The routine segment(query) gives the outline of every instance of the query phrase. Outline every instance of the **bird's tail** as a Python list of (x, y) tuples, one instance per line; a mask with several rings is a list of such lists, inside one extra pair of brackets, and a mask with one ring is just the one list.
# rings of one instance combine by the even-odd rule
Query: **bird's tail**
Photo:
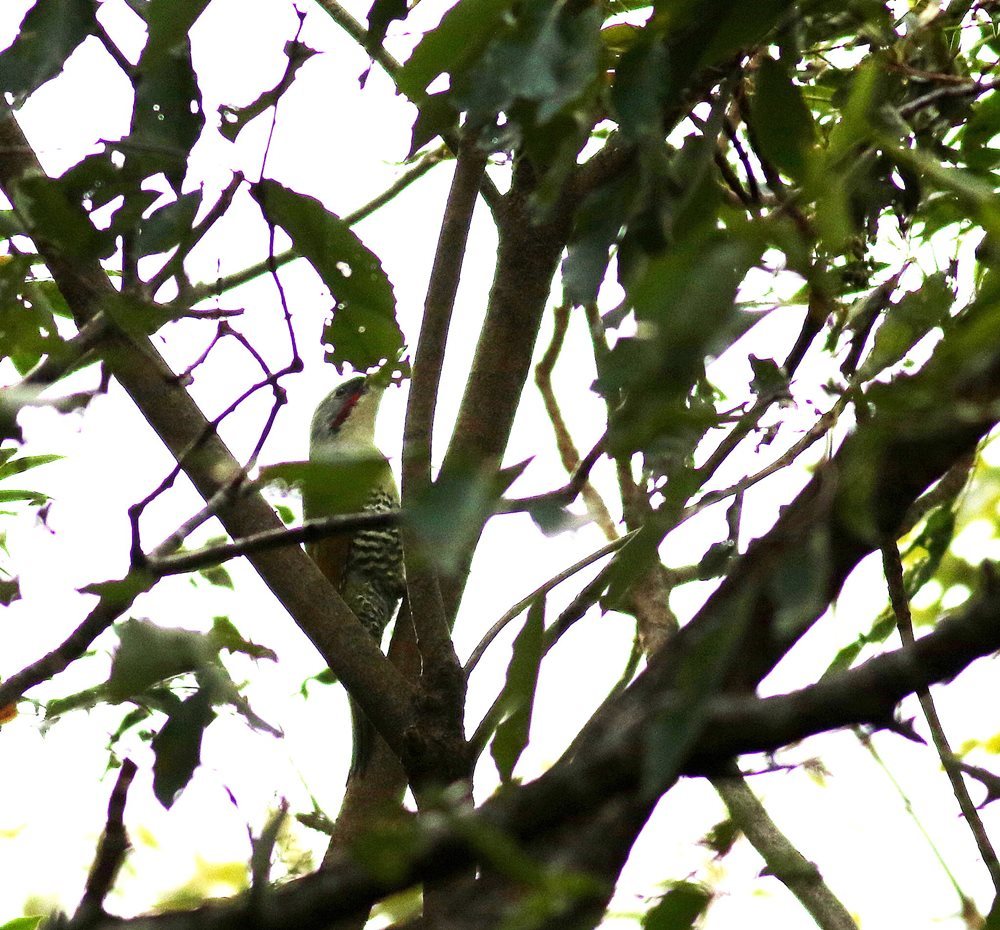
[(361, 707), (354, 699), (350, 697), (349, 702), (351, 714), (353, 735), (352, 746), (352, 757), (348, 777), (349, 781), (358, 777), (364, 773), (370, 763), (377, 735), (375, 728)]

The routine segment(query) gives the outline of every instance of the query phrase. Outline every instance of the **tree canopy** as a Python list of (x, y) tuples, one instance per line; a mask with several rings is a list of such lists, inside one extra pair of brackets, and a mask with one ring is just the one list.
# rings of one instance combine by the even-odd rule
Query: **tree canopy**
[[(40, 476), (65, 453), (52, 424), (81, 414), (85, 432), (102, 395), (118, 392), (151, 430), (120, 420), (132, 443), (166, 448), (172, 461), (150, 474), (106, 448), (97, 485), (137, 480), (143, 490), (108, 519), (130, 530), (111, 557), (122, 571), (89, 579), (67, 616), (37, 624), (34, 658), (0, 669), (0, 748), (14, 728), (78, 728), (88, 711), (107, 714), (110, 805), (76, 913), (50, 919), (88, 928), (121, 927), (111, 896), (131, 853), (126, 807), (148, 789), (167, 810), (196, 783), (206, 748), (229, 717), (275, 741), (291, 724), (257, 708), (253, 680), (283, 652), (218, 605), (237, 584), (225, 563), (246, 560), (323, 670), (301, 686), (307, 704), (337, 681), (357, 700), (381, 736), (372, 768), (348, 782), (339, 811), (276, 805), (227, 899), (165, 902), (135, 926), (361, 927), (373, 906), (393, 927), (586, 928), (615, 919), (614, 890), (657, 805), (688, 779), (707, 779), (728, 811), (702, 841), (719, 862), (747, 840), (802, 907), (802, 926), (855, 927), (853, 911), (767, 813), (754, 782), (786, 769), (823, 771), (798, 742), (843, 727), (878, 761), (876, 739), (921, 741), (926, 764), (946, 772), (936, 803), (958, 812), (979, 857), (968, 873), (945, 866), (964, 925), (1000, 928), (1000, 865), (987, 828), (1000, 783), (990, 769), (991, 733), (957, 745), (934, 701), (962, 692), (965, 668), (1000, 649), (1000, 587), (991, 561), (1000, 501), (993, 431), (1000, 417), (999, 16), (995, 2), (533, 0), (374, 1), (366, 13), (323, 0), (285, 9), (287, 34), (252, 29), (252, 14), (227, 0), (34, 0), (0, 58), (0, 239), (0, 544), (0, 594), (16, 641), (33, 595), (19, 586), (33, 534), (58, 533), (59, 509)], [(405, 386), (398, 511), (301, 522), (295, 489), (332, 476), (292, 457), (279, 434), (299, 385), (322, 367), (326, 381), (356, 370)], [(300, 544), (376, 524), (401, 527), (408, 593), (384, 655)], [(612, 685), (539, 772), (523, 775), (536, 705), (554, 692), (568, 706), (581, 701), (574, 676), (546, 678), (551, 663), (611, 616), (633, 623), (631, 654), (586, 656)], [(669, 875), (629, 921), (654, 930), (713, 925), (718, 889), (705, 872)], [(483, 540), (504, 520), (507, 553), (538, 544), (576, 560), (509, 605), (476, 600), (477, 578), (506, 571), (506, 556)], [(537, 458), (563, 470), (552, 486), (529, 484), (538, 462), (509, 455), (515, 419), (531, 419)], [(273, 865), (306, 829), (329, 834), (322, 866)], [(773, 687), (797, 644), (827, 629), (827, 645), (790, 686)], [(177, 575), (198, 582), (183, 610), (156, 596)], [(864, 616), (840, 624), (838, 603), (864, 583)], [(70, 131), (79, 86), (99, 128)], [(507, 648), (500, 681), (478, 673), (482, 658)], [(241, 76), (241, 100), (216, 76), (224, 59)], [(338, 67), (334, 86), (307, 83), (321, 67)], [(246, 29), (277, 70), (257, 69)], [(496, 791), (473, 788), (484, 766), (498, 775)], [(216, 774), (254, 765), (234, 751)], [(385, 178), (364, 204), (343, 200)], [(401, 242), (412, 261), (405, 268), (388, 257)], [(88, 479), (79, 496), (110, 494)]]

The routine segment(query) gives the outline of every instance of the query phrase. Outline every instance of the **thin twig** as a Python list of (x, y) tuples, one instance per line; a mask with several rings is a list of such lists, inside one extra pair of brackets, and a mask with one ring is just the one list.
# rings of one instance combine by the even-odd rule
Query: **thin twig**
[(571, 476), (571, 481), (565, 490), (575, 498), (577, 493), (582, 493), (588, 510), (609, 541), (617, 538), (617, 530), (606, 505), (588, 479), (589, 471), (600, 455), (599, 449), (603, 448), (603, 438), (592, 450), (588, 466), (585, 470), (581, 468), (580, 457), (561, 412), (552, 384), (552, 372), (563, 346), (570, 318), (571, 306), (563, 305), (555, 308), (553, 332), (549, 345), (535, 368), (535, 382), (542, 396), (546, 411), (556, 439), (557, 446), (563, 466)]
[[(916, 693), (941, 763), (948, 777), (958, 804), (978, 847), (980, 855), (993, 881), (995, 892), (1000, 896), (1000, 862), (977, 809), (969, 793), (960, 769), (955, 763), (955, 758), (929, 689), (921, 687)], [(905, 648), (911, 648), (915, 642), (908, 598), (906, 592), (902, 564), (895, 538), (885, 540), (881, 546), (883, 566), (900, 639)]]
[[(207, 233), (228, 211), (237, 192), (245, 179), (241, 172), (235, 172), (231, 181), (221, 193), (213, 206), (200, 222), (196, 224), (177, 246), (174, 253), (148, 283), (149, 293), (154, 296), (167, 281), (181, 270), (185, 259)], [(178, 299), (183, 301), (185, 288), (181, 287)]]
[(785, 885), (822, 930), (857, 930), (857, 924), (849, 912), (829, 888), (816, 865), (807, 859), (778, 827), (740, 773), (710, 779), (711, 783), (725, 803), (731, 819), (763, 858), (770, 873)]
[(464, 666), (464, 672), (468, 677), (492, 643), (508, 624), (523, 612), (538, 598), (545, 595), (563, 582), (600, 559), (622, 547), (632, 534), (613, 540), (574, 563), (548, 580), (516, 603), (503, 614), (483, 637), (473, 650)]
[(98, 847), (97, 854), (89, 872), (83, 896), (73, 923), (75, 927), (85, 926), (88, 921), (104, 913), (103, 903), (110, 892), (130, 847), (129, 839), (124, 823), (124, 812), (129, 788), (137, 771), (137, 766), (131, 759), (124, 759), (109, 800), (106, 823)]
[[(203, 299), (216, 296), (272, 271), (274, 267), (280, 268), (301, 256), (293, 247), (239, 271), (219, 278), (210, 284), (194, 285), (177, 298), (186, 305), (195, 303)], [(412, 167), (405, 172), (381, 193), (357, 209), (345, 215), (342, 220), (349, 226), (357, 224), (391, 201), (400, 193), (446, 158), (443, 148), (438, 148), (426, 154)]]

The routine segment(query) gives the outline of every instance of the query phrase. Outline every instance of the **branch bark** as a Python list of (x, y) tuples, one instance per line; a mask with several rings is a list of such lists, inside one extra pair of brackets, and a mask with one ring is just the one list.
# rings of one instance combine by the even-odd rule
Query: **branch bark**
[[(356, 696), (376, 726), (401, 754), (404, 750), (402, 735), (412, 723), (411, 688), (402, 676), (392, 667), (324, 576), (301, 549), (288, 547), (252, 553), (248, 558), (280, 602), (348, 689)], [(242, 471), (240, 465), (218, 435), (207, 428), (207, 420), (147, 336), (130, 336), (110, 327), (100, 346), (106, 363), (170, 452), (178, 459), (200, 439), (199, 456), (188, 456), (183, 467), (196, 489), (207, 501)], [(99, 262), (74, 260), (62, 255), (42, 229), (32, 229), (36, 245), (81, 329), (100, 313), (103, 302), (117, 295)], [(0, 187), (17, 210), (19, 180), (44, 172), (10, 111), (0, 117)], [(259, 494), (252, 494), (219, 509), (218, 517), (233, 539), (284, 529), (272, 508)], [(67, 204), (67, 208), (82, 212), (78, 204)]]

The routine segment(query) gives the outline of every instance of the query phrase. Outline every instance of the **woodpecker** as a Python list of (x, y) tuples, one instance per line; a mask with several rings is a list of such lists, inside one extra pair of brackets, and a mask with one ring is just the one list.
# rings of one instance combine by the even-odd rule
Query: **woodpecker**
[[(309, 463), (320, 467), (314, 480), (307, 482), (304, 494), (304, 515), (307, 520), (344, 513), (385, 511), (399, 507), (399, 495), (388, 461), (374, 443), (374, 426), (383, 388), (358, 375), (339, 385), (319, 404), (311, 422)], [(385, 527), (344, 534), (307, 544), (306, 551), (333, 584), (366, 630), (380, 646), (383, 633), (405, 591), (402, 550), (397, 527)], [(374, 728), (352, 697), (353, 750), (348, 780), (362, 773), (369, 763), (375, 736)]]

